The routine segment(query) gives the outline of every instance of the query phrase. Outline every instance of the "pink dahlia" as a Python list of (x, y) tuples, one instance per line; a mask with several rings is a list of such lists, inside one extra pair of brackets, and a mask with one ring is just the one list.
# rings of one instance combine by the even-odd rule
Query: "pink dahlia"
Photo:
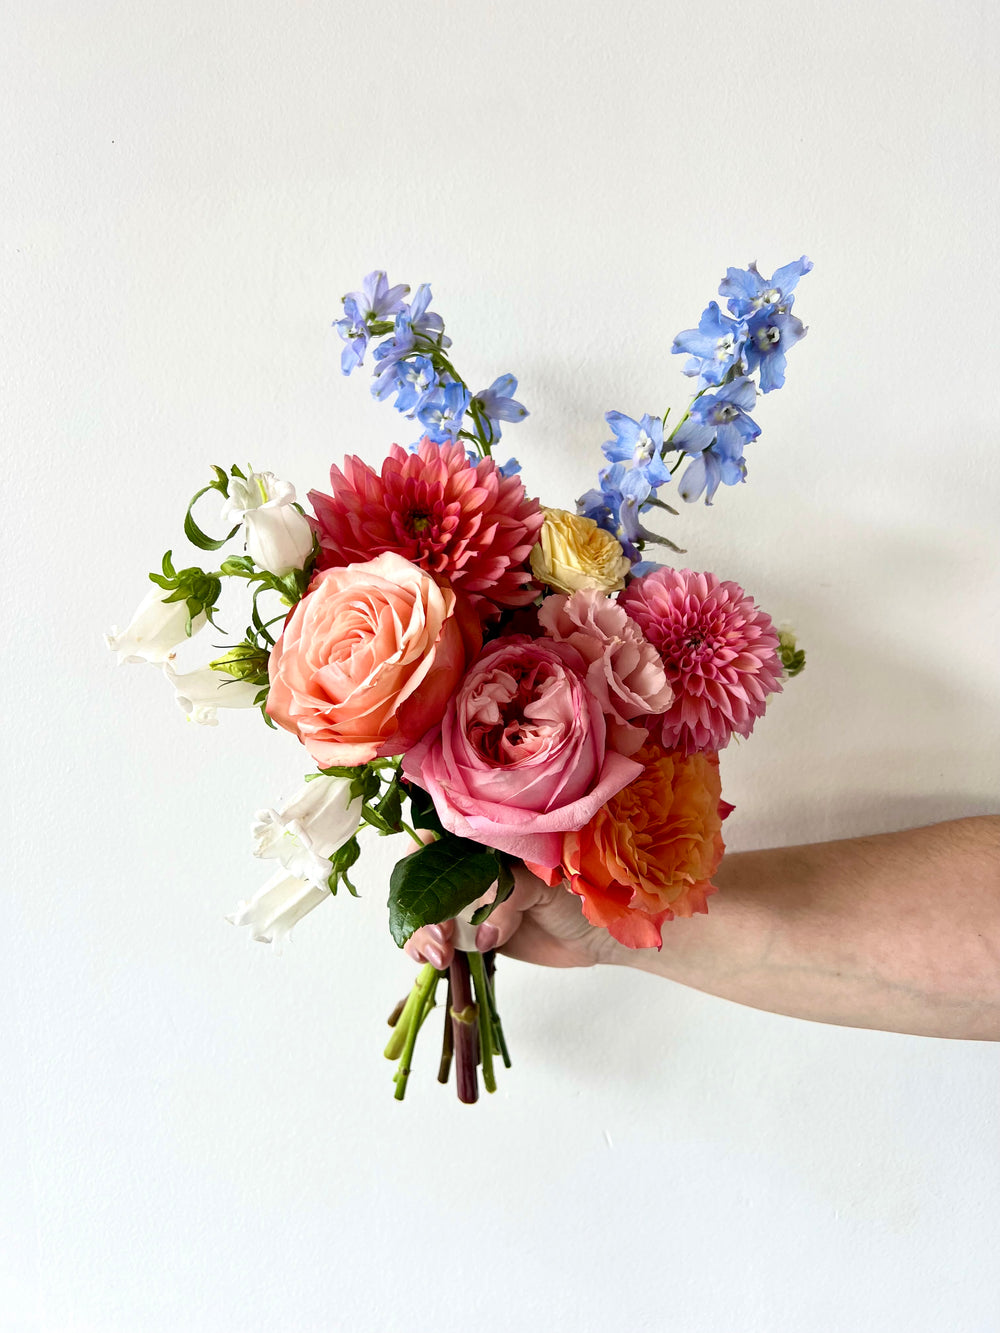
[(395, 552), (467, 596), (483, 620), (497, 614), (497, 607), (522, 607), (538, 595), (527, 562), (544, 519), (537, 501), (528, 498), (518, 477), (505, 477), (490, 458), (471, 464), (461, 443), (438, 444), (425, 437), (413, 454), (394, 444), (379, 474), (357, 457), (346, 458), (343, 470), (331, 467), (332, 496), (310, 491), (320, 549), (318, 569), (367, 561), (384, 552)]
[(721, 582), (715, 575), (663, 567), (633, 581), (618, 598), (620, 604), (659, 651), (675, 698), (661, 718), (648, 719), (652, 732), (661, 721), (663, 747), (688, 755), (702, 751), (716, 751), (727, 745), (732, 734), (749, 736), (758, 717), (764, 713), (768, 696), (781, 690), (778, 636), (770, 619), (734, 581)]

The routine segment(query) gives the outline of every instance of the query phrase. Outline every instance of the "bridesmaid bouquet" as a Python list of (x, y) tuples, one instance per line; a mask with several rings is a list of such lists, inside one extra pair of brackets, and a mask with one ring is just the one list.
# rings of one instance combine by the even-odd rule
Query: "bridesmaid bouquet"
[[(765, 279), (755, 266), (728, 270), (716, 301), (673, 344), (696, 391), (683, 416), (607, 414), (606, 466), (573, 511), (543, 505), (526, 494), (516, 460), (496, 461), (503, 428), (527, 416), (510, 373), (474, 393), (458, 371), (429, 287), (391, 286), (380, 270), (344, 299), (342, 370), (349, 375), (371, 354), (373, 397), (391, 401), (420, 437), (407, 447), (393, 445), (378, 471), (354, 456), (331, 468), (329, 491), (309, 491), (307, 512), (292, 485), (269, 472), (218, 467), (186, 511), (184, 536), (202, 552), (230, 549), (216, 569), (177, 568), (169, 550), (128, 628), (107, 637), (119, 661), (159, 665), (189, 720), (215, 725), (218, 709), (258, 707), (267, 723), (296, 735), (314, 765), (299, 791), (255, 816), (252, 848), (275, 872), (229, 919), (276, 946), (304, 916), (353, 882), (362, 828), (410, 837), (414, 847), (391, 872), (389, 930), (399, 947), (421, 926), (457, 918), (457, 953), (447, 973), (427, 964), (390, 1020), (397, 1099), (405, 1094), (415, 1042), (443, 980), (448, 988), (440, 1080), (454, 1063), (459, 1097), (468, 1103), (495, 1087), (494, 1059), (510, 1062), (494, 995), (494, 956), (474, 949), (476, 929), (512, 891), (517, 863), (579, 897), (585, 917), (630, 948), (658, 948), (665, 922), (706, 911), (731, 806), (722, 799), (718, 755), (734, 736), (747, 737), (784, 680), (802, 670), (804, 654), (735, 581), (643, 559), (645, 546), (681, 549), (646, 524), (678, 512), (658, 494), (671, 484), (688, 504), (746, 479), (745, 452), (761, 432), (750, 414), (758, 397), (783, 385), (787, 352), (807, 331), (792, 311), (795, 285), (813, 266), (804, 256)], [(224, 579), (245, 583), (249, 623), (244, 636), (195, 671), (177, 671), (174, 649), (214, 620)], [(217, 538), (193, 515), (215, 497)]]

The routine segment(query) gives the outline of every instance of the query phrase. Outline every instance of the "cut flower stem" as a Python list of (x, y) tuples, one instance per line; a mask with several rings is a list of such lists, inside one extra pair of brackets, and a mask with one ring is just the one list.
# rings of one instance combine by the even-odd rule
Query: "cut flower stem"
[(496, 1006), (492, 982), (495, 964), (493, 951), (486, 954), (457, 950), (450, 968), (441, 972), (428, 963), (418, 973), (409, 995), (397, 1005), (390, 1016), (392, 1031), (384, 1052), (386, 1058), (399, 1063), (394, 1078), (396, 1099), (401, 1100), (405, 1097), (416, 1041), (421, 1027), (435, 1004), (436, 990), (443, 977), (447, 982), (444, 1031), (437, 1077), (439, 1082), (447, 1083), (454, 1064), (458, 1099), (467, 1104), (477, 1102), (479, 1094), (478, 1068), (481, 1064), (483, 1085), (489, 1094), (496, 1091), (494, 1057), (500, 1057), (508, 1069), (511, 1063)]

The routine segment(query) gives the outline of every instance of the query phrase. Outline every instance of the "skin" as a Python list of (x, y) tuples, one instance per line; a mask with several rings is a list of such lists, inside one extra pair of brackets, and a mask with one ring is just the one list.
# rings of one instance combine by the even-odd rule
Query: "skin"
[[(727, 855), (714, 878), (719, 891), (709, 899), (709, 914), (664, 923), (662, 950), (629, 950), (586, 921), (578, 898), (561, 885), (550, 889), (521, 867), (513, 895), (478, 930), (476, 947), (544, 966), (571, 967), (607, 964), (630, 966), (754, 1008), (819, 1022), (949, 1038), (1000, 1040), (1000, 816), (983, 816), (882, 835)], [(413, 959), (446, 968), (452, 959), (452, 921), (419, 930), (405, 948)]]

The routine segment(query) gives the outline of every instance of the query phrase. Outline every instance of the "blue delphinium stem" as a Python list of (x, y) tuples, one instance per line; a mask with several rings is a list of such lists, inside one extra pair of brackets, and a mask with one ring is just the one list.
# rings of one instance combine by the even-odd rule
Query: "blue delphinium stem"
[[(474, 394), (445, 351), (451, 345), (441, 316), (430, 309), (431, 286), (421, 283), (410, 302), (408, 285), (390, 287), (385, 272), (378, 269), (365, 277), (361, 290), (343, 297), (344, 317), (333, 324), (345, 344), (341, 360), (343, 374), (350, 374), (362, 364), (368, 348), (375, 341), (372, 393), (379, 400), (394, 397), (396, 410), (420, 422), (424, 435), (439, 443), (465, 440), (480, 458), (489, 458), (502, 433), (500, 422), (517, 422), (528, 416), (527, 409), (514, 398), (518, 382), (512, 374), (501, 375), (488, 387)], [(500, 470), (510, 476), (520, 468), (514, 459)]]
[[(733, 485), (746, 480), (745, 446), (759, 437), (760, 430), (749, 414), (759, 392), (753, 377), (759, 371), (759, 391), (764, 394), (783, 386), (787, 352), (807, 331), (791, 310), (798, 281), (813, 265), (804, 255), (765, 278), (753, 263), (745, 270), (729, 268), (718, 293), (728, 299), (728, 316), (715, 301), (710, 302), (696, 327), (682, 331), (674, 340), (673, 352), (687, 354), (683, 373), (698, 377), (697, 390), (683, 414), (667, 434), (667, 413), (662, 419), (645, 416), (637, 421), (617, 411), (606, 414), (616, 438), (603, 446), (611, 465), (601, 470), (598, 485), (579, 499), (577, 509), (617, 537), (630, 559), (637, 561), (645, 542), (655, 541), (677, 550), (674, 544), (644, 528), (640, 516), (651, 507), (664, 507), (655, 492), (688, 463), (678, 486), (680, 498), (691, 503), (703, 494), (709, 505), (720, 484)], [(668, 467), (666, 457), (678, 455)]]

